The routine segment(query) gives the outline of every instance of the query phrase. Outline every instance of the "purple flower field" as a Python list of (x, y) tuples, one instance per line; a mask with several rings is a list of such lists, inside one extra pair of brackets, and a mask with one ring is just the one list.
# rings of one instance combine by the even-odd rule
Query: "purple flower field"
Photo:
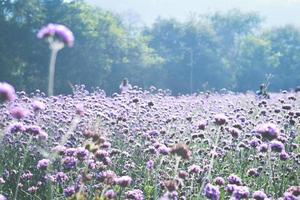
[(140, 200), (145, 199), (177, 200), (192, 199), (229, 199), (233, 200), (244, 199), (266, 200), (271, 199), (295, 200), (300, 198), (300, 152), (299, 143), (300, 96), (296, 93), (272, 93), (270, 99), (258, 99), (253, 93), (235, 94), (202, 93), (197, 95), (172, 96), (166, 91), (153, 89), (149, 90), (132, 89), (127, 92), (109, 97), (101, 90), (89, 92), (82, 86), (77, 86), (73, 95), (47, 97), (39, 91), (29, 95), (24, 92), (15, 92), (12, 86), (0, 82), (0, 137), (1, 141), (0, 162), (0, 199), (18, 200), (27, 199), (75, 199), (79, 200), (130, 199)]

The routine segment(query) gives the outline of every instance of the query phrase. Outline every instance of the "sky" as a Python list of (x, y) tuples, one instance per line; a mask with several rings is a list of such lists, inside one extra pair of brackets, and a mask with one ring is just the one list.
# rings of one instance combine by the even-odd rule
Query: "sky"
[(265, 18), (265, 25), (270, 26), (278, 26), (288, 24), (293, 24), (300, 27), (300, 0), (85, 0), (91, 4), (96, 5), (104, 9), (113, 11), (118, 13), (133, 20), (138, 20), (147, 25), (152, 24), (158, 16), (166, 18), (176, 18), (179, 20), (185, 20), (190, 16), (196, 14), (206, 14), (211, 12), (220, 11), (224, 12), (228, 10), (236, 8), (245, 11), (255, 11)]

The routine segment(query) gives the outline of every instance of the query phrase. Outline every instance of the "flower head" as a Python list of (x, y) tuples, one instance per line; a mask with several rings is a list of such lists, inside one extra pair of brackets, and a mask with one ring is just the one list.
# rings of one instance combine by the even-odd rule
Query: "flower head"
[(278, 136), (280, 131), (279, 130), (275, 124), (271, 123), (267, 123), (265, 124), (259, 125), (256, 130), (257, 133), (261, 134), (262, 137), (266, 139), (271, 140), (276, 139)]
[(66, 26), (58, 24), (53, 24), (51, 23), (41, 29), (38, 33), (37, 36), (38, 38), (43, 39), (51, 37), (53, 38), (54, 37), (61, 41), (70, 47), (73, 46), (74, 40), (74, 36), (73, 34)]
[(263, 200), (267, 198), (267, 196), (264, 192), (260, 191), (255, 191), (252, 196), (255, 200)]
[(218, 187), (213, 185), (209, 183), (205, 186), (204, 191), (204, 195), (209, 199), (214, 200), (218, 200), (220, 197), (220, 192)]
[(38, 169), (42, 169), (43, 170), (47, 169), (48, 165), (49, 167), (50, 161), (51, 160), (45, 159), (41, 159), (43, 160), (39, 160), (37, 166)]
[(125, 193), (126, 197), (126, 198), (136, 200), (143, 200), (144, 198), (143, 192), (142, 191), (138, 189), (133, 189), (135, 190), (131, 190)]
[(16, 99), (16, 96), (14, 88), (9, 84), (7, 83), (0, 83), (0, 102), (12, 101)]

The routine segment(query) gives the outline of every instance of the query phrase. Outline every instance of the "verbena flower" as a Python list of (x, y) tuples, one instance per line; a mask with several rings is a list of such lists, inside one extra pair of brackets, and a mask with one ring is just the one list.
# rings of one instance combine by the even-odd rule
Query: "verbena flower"
[(147, 160), (146, 167), (149, 171), (150, 170), (153, 169), (154, 165), (154, 161), (153, 160), (149, 160), (148, 162)]
[(209, 199), (214, 200), (218, 200), (220, 197), (220, 192), (218, 187), (213, 185), (209, 183), (205, 186), (204, 191), (204, 195)]
[(107, 199), (113, 199), (118, 195), (111, 189), (109, 190), (107, 190), (104, 195)]
[(283, 143), (279, 141), (273, 140), (272, 142), (271, 140), (270, 146), (272, 151), (277, 152), (282, 152), (284, 149), (284, 144)]
[(39, 160), (37, 166), (38, 169), (46, 170), (50, 163), (50, 160), (48, 159), (41, 159), (43, 160)]
[(73, 46), (74, 42), (74, 36), (73, 34), (66, 26), (58, 24), (53, 24), (51, 23), (46, 26), (41, 28), (37, 35), (38, 38), (43, 39), (51, 37), (59, 40), (70, 47)]
[(132, 178), (128, 176), (121, 176), (123, 177), (119, 177), (115, 179), (115, 183), (120, 186), (123, 187), (128, 187), (132, 181)]
[(64, 191), (64, 195), (67, 197), (71, 197), (74, 193), (75, 195), (76, 190), (75, 192), (75, 187), (73, 186), (71, 186), (66, 188), (62, 191)]
[(126, 198), (136, 200), (143, 200), (144, 198), (143, 192), (142, 191), (138, 189), (135, 189), (133, 190), (127, 191), (126, 194), (125, 192)]
[(265, 123), (267, 124), (262, 124), (257, 127), (256, 130), (257, 133), (261, 134), (262, 137), (266, 139), (271, 140), (276, 139), (279, 135), (280, 132), (276, 125), (272, 123)]
[(253, 199), (258, 200), (264, 200), (268, 197), (267, 196), (263, 191), (257, 191), (253, 192), (253, 196), (252, 194)]
[(241, 185), (242, 183), (241, 179), (236, 175), (235, 174), (231, 174), (227, 179), (229, 183), (230, 184)]
[(24, 108), (19, 106), (16, 106), (10, 109), (10, 113), (12, 117), (20, 120), (20, 119), (24, 118), (28, 115), (29, 111), (28, 110)]
[(14, 88), (9, 84), (7, 83), (1, 83), (0, 81), (0, 103), (3, 102), (12, 101), (16, 99), (16, 96)]

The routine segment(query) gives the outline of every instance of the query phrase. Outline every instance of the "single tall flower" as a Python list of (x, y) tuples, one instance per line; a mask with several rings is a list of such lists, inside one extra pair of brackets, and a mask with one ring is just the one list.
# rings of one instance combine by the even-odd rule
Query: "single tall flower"
[(72, 32), (66, 27), (64, 25), (56, 24), (48, 24), (48, 25), (44, 27), (37, 33), (37, 37), (41, 39), (45, 39), (49, 42), (49, 46), (51, 50), (51, 55), (49, 67), (49, 71), (48, 90), (48, 96), (52, 96), (54, 92), (54, 84), (55, 66), (57, 54), (59, 50), (60, 50), (66, 45), (70, 47), (73, 46), (74, 42), (74, 36)]

